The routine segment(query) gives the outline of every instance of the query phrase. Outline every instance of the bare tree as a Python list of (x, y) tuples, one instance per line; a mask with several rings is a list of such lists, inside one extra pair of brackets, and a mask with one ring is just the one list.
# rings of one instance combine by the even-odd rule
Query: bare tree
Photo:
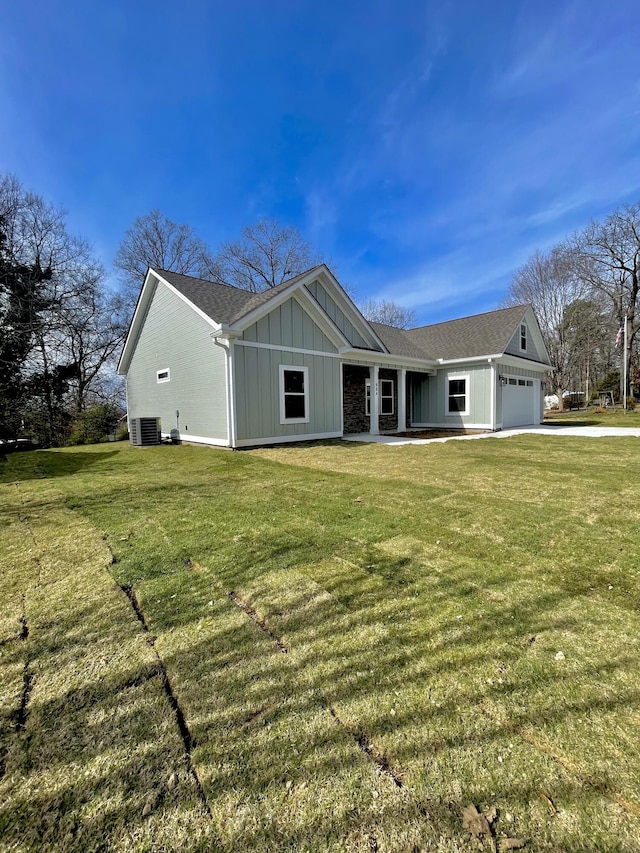
[(167, 270), (187, 275), (206, 276), (214, 272), (216, 268), (209, 247), (195, 233), (190, 225), (176, 223), (166, 217), (158, 210), (154, 209), (145, 215), (136, 218), (131, 228), (127, 230), (115, 256), (114, 263), (123, 286), (123, 298), (132, 313), (148, 267)]
[(383, 299), (379, 300), (369, 299), (362, 302), (359, 306), (361, 312), (367, 320), (403, 329), (408, 329), (415, 325), (415, 312), (413, 309), (404, 307), (392, 301)]
[(561, 247), (557, 247), (546, 253), (536, 252), (515, 274), (509, 286), (504, 305), (531, 304), (539, 323), (545, 344), (549, 353), (552, 368), (549, 379), (553, 393), (557, 395), (560, 409), (562, 409), (562, 392), (567, 389), (571, 379), (571, 338), (567, 321), (569, 307), (587, 294), (588, 289), (574, 274), (570, 255)]
[(122, 323), (115, 323), (115, 313), (108, 308), (110, 301), (103, 289), (104, 269), (94, 258), (87, 243), (67, 233), (64, 213), (35, 194), (25, 190), (14, 177), (0, 178), (0, 431), (14, 438), (25, 424), (31, 424), (41, 442), (48, 444), (64, 443), (71, 415), (86, 405), (91, 393), (98, 389), (107, 371), (107, 366), (122, 338)]
[[(622, 325), (626, 315), (628, 332), (626, 349), (623, 353), (623, 364), (629, 365), (635, 338), (640, 328), (640, 317), (637, 310), (640, 285), (640, 203), (624, 206), (609, 216), (601, 223), (593, 223), (570, 241), (577, 277), (595, 291), (604, 295), (609, 301), (616, 320)], [(621, 389), (624, 395), (628, 389)]]
[(287, 280), (305, 271), (314, 265), (311, 247), (296, 228), (282, 225), (274, 219), (261, 219), (254, 225), (245, 227), (239, 240), (223, 243), (216, 254), (208, 271), (212, 280), (224, 283), (253, 292), (261, 292), (277, 286)]

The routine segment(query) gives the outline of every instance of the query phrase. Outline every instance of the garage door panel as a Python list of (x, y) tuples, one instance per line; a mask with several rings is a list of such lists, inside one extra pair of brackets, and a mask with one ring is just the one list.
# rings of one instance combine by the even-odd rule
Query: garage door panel
[(538, 409), (536, 405), (537, 395), (536, 383), (531, 380), (509, 377), (508, 384), (502, 388), (502, 424), (503, 428), (532, 425), (539, 422)]

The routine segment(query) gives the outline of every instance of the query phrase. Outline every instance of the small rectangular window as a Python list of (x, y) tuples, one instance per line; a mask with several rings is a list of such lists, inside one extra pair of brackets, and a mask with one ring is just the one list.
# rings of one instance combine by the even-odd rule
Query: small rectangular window
[(509, 385), (517, 385), (517, 380), (514, 378), (509, 378)]
[(521, 386), (526, 386), (526, 381), (523, 379), (519, 379), (518, 381), (518, 385)]
[(520, 324), (520, 351), (527, 351), (527, 328), (526, 324)]
[(447, 414), (460, 414), (464, 415), (468, 414), (468, 402), (467, 387), (468, 377), (455, 378), (448, 379), (447, 400)]
[(527, 380), (526, 383), (527, 387), (533, 387), (533, 381), (531, 380)]
[(279, 378), (280, 384), (280, 420), (281, 424), (290, 423), (307, 423), (309, 419), (308, 384), (308, 367), (292, 367), (280, 365), (280, 374)]
[(162, 383), (170, 381), (170, 370), (171, 369), (168, 368), (157, 371), (157, 383)]

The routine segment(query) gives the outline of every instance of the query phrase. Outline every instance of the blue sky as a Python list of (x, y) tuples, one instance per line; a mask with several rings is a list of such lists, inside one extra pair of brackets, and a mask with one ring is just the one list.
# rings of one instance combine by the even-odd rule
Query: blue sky
[(132, 219), (156, 207), (175, 221), (188, 223), (213, 247), (264, 215), (298, 227), (360, 298), (388, 298), (414, 308), (421, 324), (497, 308), (515, 269), (531, 255), (620, 205), (640, 200), (640, 2), (473, 0), (299, 2), (272, 0), (182, 0), (4, 2), (0, 11), (0, 171), (14, 173), (25, 185), (68, 210), (71, 229), (89, 239), (107, 266)]

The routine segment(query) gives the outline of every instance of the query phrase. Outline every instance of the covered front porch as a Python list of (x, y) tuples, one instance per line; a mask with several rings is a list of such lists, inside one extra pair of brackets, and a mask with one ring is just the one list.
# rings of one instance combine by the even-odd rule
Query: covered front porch
[[(390, 367), (382, 365), (344, 362), (342, 368), (343, 434), (365, 434), (376, 435), (389, 432), (405, 432), (412, 424), (412, 391), (414, 383), (414, 372), (404, 367)], [(426, 371), (415, 375), (423, 377)]]

